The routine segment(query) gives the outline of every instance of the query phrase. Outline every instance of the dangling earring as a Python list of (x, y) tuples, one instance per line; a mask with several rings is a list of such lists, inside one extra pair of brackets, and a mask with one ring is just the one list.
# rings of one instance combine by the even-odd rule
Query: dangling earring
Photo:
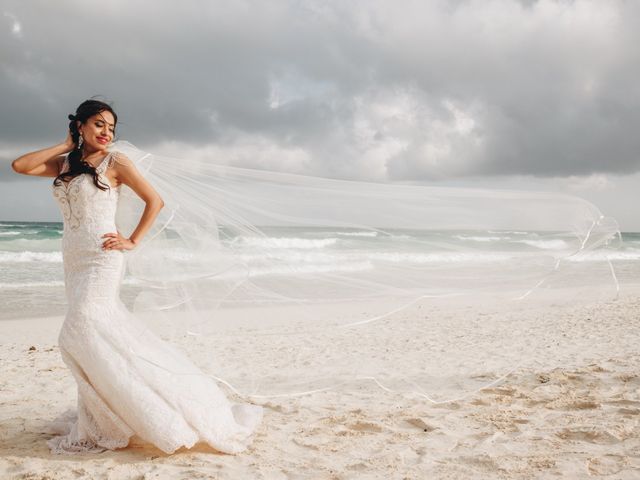
[(83, 141), (83, 138), (81, 134), (79, 137), (78, 145), (78, 149), (80, 149), (82, 145)]

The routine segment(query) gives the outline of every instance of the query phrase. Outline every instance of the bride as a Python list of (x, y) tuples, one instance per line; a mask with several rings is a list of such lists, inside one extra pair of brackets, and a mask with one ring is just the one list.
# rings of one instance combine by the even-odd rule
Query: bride
[[(71, 115), (68, 135), (64, 143), (26, 154), (13, 161), (12, 166), (17, 173), (56, 178), (53, 182), (53, 195), (62, 212), (64, 226), (62, 244), (67, 312), (58, 339), (61, 355), (77, 382), (77, 409), (69, 411), (56, 424), (56, 436), (47, 442), (53, 453), (97, 452), (125, 447), (134, 435), (168, 453), (203, 442), (222, 452), (237, 453), (247, 448), (263, 414), (261, 406), (232, 403), (212, 378), (202, 374), (186, 355), (148, 331), (120, 300), (119, 291), (125, 268), (125, 251), (135, 249), (152, 226), (164, 204), (159, 194), (124, 153), (107, 150), (115, 134), (117, 116), (109, 104), (96, 100), (87, 100)], [(137, 226), (128, 237), (116, 230), (115, 215), (121, 184), (131, 188), (146, 204)], [(147, 361), (141, 362), (135, 351), (143, 352)]]

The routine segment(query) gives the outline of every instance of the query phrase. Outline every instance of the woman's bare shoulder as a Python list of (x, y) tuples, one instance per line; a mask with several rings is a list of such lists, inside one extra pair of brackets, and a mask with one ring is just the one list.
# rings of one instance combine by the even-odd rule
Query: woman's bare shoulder
[(120, 165), (129, 167), (134, 165), (127, 155), (122, 152), (118, 151), (114, 151), (111, 158), (112, 162), (114, 166)]

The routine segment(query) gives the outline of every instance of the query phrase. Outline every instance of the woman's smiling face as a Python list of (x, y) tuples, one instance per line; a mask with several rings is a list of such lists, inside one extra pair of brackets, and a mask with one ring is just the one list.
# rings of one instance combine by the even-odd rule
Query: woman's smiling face
[(115, 120), (113, 114), (107, 110), (96, 114), (91, 117), (83, 124), (79, 123), (78, 127), (83, 137), (83, 146), (90, 148), (86, 149), (92, 151), (99, 150), (104, 150), (109, 143), (113, 140), (115, 128)]

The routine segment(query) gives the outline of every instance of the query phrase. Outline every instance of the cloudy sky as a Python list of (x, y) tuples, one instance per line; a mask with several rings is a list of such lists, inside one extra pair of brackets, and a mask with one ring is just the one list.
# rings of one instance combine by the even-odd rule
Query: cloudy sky
[(93, 97), (109, 102), (119, 115), (117, 137), (149, 151), (175, 156), (196, 156), (231, 165), (348, 179), (566, 191), (593, 201), (604, 213), (617, 218), (623, 230), (640, 231), (640, 48), (640, 1), (433, 0), (290, 0), (72, 1), (0, 0), (0, 220), (60, 220), (49, 189), (50, 180), (15, 175), (9, 164), (17, 156), (61, 142), (66, 137), (67, 117), (81, 101)]

